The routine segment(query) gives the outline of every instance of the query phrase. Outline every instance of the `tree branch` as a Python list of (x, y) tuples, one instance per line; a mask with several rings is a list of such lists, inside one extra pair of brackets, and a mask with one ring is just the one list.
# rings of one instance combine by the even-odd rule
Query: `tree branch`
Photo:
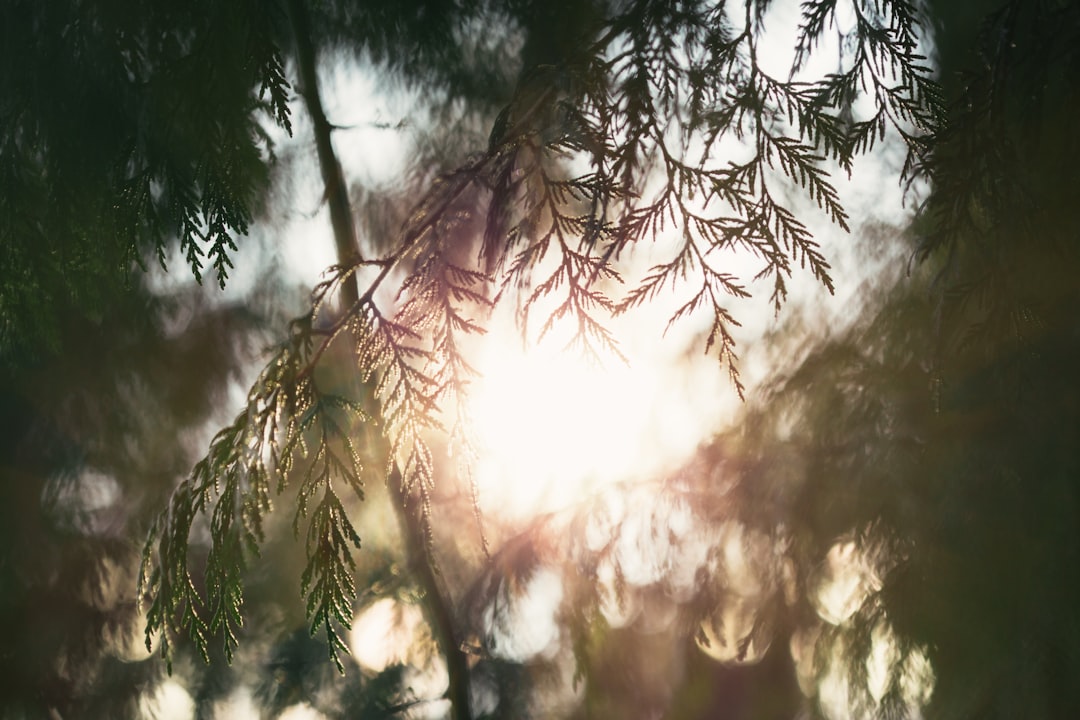
[[(470, 683), (467, 660), (458, 641), (448, 595), (440, 586), (422, 522), (409, 502), (399, 470), (394, 466), (387, 480), (402, 528), (409, 562), (414, 569), (425, 599), (425, 605), (447, 666), (449, 681), (447, 696), (451, 704), (451, 715), (454, 720), (471, 720)], [(331, 218), (339, 265), (346, 269), (362, 261), (343, 172), (331, 141), (332, 127), (325, 115), (318, 89), (315, 52), (312, 44), (309, 20), (302, 0), (289, 0), (289, 5), (305, 104), (312, 118), (317, 150)], [(372, 300), (374, 292), (404, 252), (426, 232), (457, 193), (452, 193), (437, 211), (406, 235), (403, 248), (384, 263), (379, 274), (361, 297), (355, 273), (344, 279), (340, 290), (345, 319)]]

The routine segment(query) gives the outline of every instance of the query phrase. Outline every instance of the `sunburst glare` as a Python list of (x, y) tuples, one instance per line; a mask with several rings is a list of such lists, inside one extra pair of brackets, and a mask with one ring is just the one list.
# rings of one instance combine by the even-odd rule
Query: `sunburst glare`
[(469, 413), (473, 420), (478, 454), (475, 475), (483, 509), (497, 509), (501, 519), (519, 520), (566, 507), (613, 483), (652, 479), (684, 461), (722, 422), (734, 405), (734, 393), (716, 380), (715, 360), (694, 354), (689, 358), (677, 347), (658, 342), (664, 325), (645, 323), (622, 327), (618, 338), (625, 360), (612, 353), (595, 361), (567, 348), (557, 331), (539, 341), (523, 340), (509, 312), (491, 320), (491, 330), (477, 354), (476, 367), (480, 375), (469, 397)]

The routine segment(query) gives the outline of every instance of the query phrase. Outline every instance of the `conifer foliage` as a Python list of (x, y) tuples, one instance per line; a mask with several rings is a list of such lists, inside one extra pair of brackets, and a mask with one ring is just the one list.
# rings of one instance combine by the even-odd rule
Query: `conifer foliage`
[(0, 264), (0, 337), (5, 355), (57, 347), (60, 326), (67, 312), (93, 317), (107, 308), (111, 289), (130, 279), (130, 270), (153, 259), (164, 265), (172, 241), (176, 239), (183, 261), (198, 280), (209, 274), (223, 287), (230, 274), (238, 238), (248, 233), (266, 187), (268, 142), (260, 123), (265, 116), (287, 130), (290, 126), (289, 84), (284, 75), (284, 57), (273, 39), (275, 14), (262, 12), (261, 3), (150, 3), (132, 7), (124, 2), (43, 4), (17, 1), (0, 7), (0, 84), (5, 90), (0, 106), (0, 243), (5, 249)]
[[(246, 659), (259, 656), (257, 700), (272, 714), (327, 687), (333, 664), (349, 678), (319, 710), (332, 717), (397, 716), (424, 702), (401, 666), (373, 674), (346, 656), (353, 612), (373, 598), (417, 601), (450, 677), (446, 696), (455, 719), (551, 711), (549, 680), (576, 662), (573, 717), (793, 717), (958, 717), (1077, 717), (1077, 552), (1078, 313), (1075, 190), (1080, 4), (1074, 0), (406, 0), (30, 1), (0, 3), (0, 445), (5, 497), (0, 569), (3, 716), (140, 716), (163, 664), (141, 660), (126, 638), (136, 568), (147, 642), (177, 664), (203, 715), (237, 686), (254, 687)], [(615, 326), (663, 304), (671, 326), (688, 323), (741, 397), (735, 338), (745, 300), (760, 293), (778, 313), (799, 276), (832, 290), (834, 269), (811, 228), (858, 229), (840, 185), (864, 154), (897, 151), (917, 205), (906, 277), (868, 293), (857, 323), (809, 343), (797, 361), (748, 393), (740, 420), (664, 477), (602, 492), (498, 537), (468, 482), (475, 451), (468, 409), (479, 337), (510, 309), (522, 334), (564, 343), (588, 363), (620, 355)], [(192, 466), (185, 436), (204, 423), (259, 322), (256, 307), (192, 308), (193, 293), (158, 298), (137, 271), (155, 263), (224, 287), (246, 234), (265, 222), (288, 156), (271, 139), (296, 121), (317, 154), (338, 257), (300, 315), (279, 334), (240, 411)], [(349, 119), (328, 117), (317, 82), (344, 57), (415, 93), (414, 115), (386, 125), (415, 139), (415, 156), (391, 191), (352, 187), (332, 141)], [(535, 577), (559, 577), (558, 657), (515, 655), (513, 638)], [(403, 532), (389, 541), (361, 519), (388, 500)], [(240, 666), (192, 670), (185, 650)], [(835, 606), (822, 593), (837, 579), (851, 592)], [(463, 527), (457, 502), (471, 504), (480, 532)], [(275, 605), (283, 575), (298, 609)], [(268, 580), (263, 554), (288, 557)]]
[[(212, 637), (220, 636), (230, 657), (242, 617), (244, 568), (262, 538), (262, 524), (274, 496), (296, 487), (295, 530), (307, 543), (309, 561), (301, 579), (312, 629), (325, 631), (332, 656), (339, 662), (355, 596), (352, 554), (362, 535), (345, 512), (340, 493), (363, 495), (364, 463), (382, 465), (430, 544), (436, 457), (430, 433), (443, 432), (468, 456), (468, 419), (456, 412), (474, 374), (467, 353), (468, 337), (483, 332), (486, 313), (498, 303), (516, 303), (524, 332), (570, 327), (570, 347), (595, 358), (619, 351), (607, 322), (668, 292), (690, 290), (670, 323), (701, 312), (711, 318), (703, 347), (714, 354), (742, 395), (732, 330), (738, 323), (733, 303), (765, 279), (776, 310), (783, 306), (792, 274), (804, 270), (831, 290), (830, 268), (802, 213), (818, 211), (845, 231), (849, 220), (832, 179), (891, 132), (906, 142), (909, 169), (922, 168), (929, 137), (942, 121), (941, 99), (918, 47), (923, 31), (915, 5), (902, 0), (854, 1), (854, 26), (840, 44), (838, 73), (804, 80), (803, 69), (836, 29), (836, 1), (803, 2), (793, 65), (780, 74), (763, 59), (774, 20), (767, 1), (719, 2), (651, 0), (605, 3), (580, 0), (579, 24), (564, 29), (574, 40), (536, 60), (541, 23), (531, 3), (436, 3), (455, 32), (424, 40), (433, 58), (448, 57), (438, 43), (460, 43), (480, 20), (524, 39), (516, 86), (494, 121), (488, 142), (430, 182), (396, 236), (364, 239), (356, 257), (345, 257), (313, 294), (312, 312), (295, 322), (250, 393), (246, 409), (215, 440), (154, 527), (144, 554), (142, 580), (149, 607), (148, 639), (156, 635), (166, 657), (177, 635), (188, 634), (204, 653)], [(155, 218), (159, 199), (176, 224), (182, 250), (197, 275), (205, 252), (224, 283), (234, 233), (248, 229), (252, 194), (234, 194), (243, 165), (201, 154), (190, 169), (175, 168), (167, 156), (124, 179), (143, 204), (136, 216)], [(300, 43), (254, 32), (228, 62), (250, 68), (251, 110), (262, 103), (275, 121), (287, 127), (291, 112), (281, 51)], [(618, 260), (662, 235), (680, 238), (644, 277), (623, 282)], [(349, 392), (322, 388), (319, 367), (341, 345), (351, 348), (358, 381)], [(207, 514), (213, 538), (202, 595), (187, 553), (194, 522)], [(390, 59), (387, 65), (411, 82), (467, 94), (443, 75)], [(723, 266), (729, 250), (749, 252), (760, 264), (756, 277), (738, 277)], [(356, 439), (362, 427), (375, 427), (383, 439), (360, 448)], [(392, 23), (396, 32), (423, 33), (420, 24)], [(236, 130), (216, 123), (213, 136), (227, 138)], [(373, 50), (392, 56), (385, 38)]]

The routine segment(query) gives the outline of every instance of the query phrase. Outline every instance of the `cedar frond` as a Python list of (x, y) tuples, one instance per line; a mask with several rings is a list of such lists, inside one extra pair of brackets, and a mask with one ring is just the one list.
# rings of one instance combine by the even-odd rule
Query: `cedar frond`
[[(362, 499), (363, 489), (361, 457), (351, 438), (351, 423), (370, 420), (357, 402), (321, 392), (308, 371), (313, 345), (310, 315), (292, 323), (293, 336), (279, 347), (250, 392), (246, 408), (212, 440), (208, 453), (175, 492), (167, 510), (157, 519), (144, 549), (140, 575), (140, 595), (154, 598), (147, 612), (147, 646), (158, 635), (161, 654), (170, 663), (173, 638), (186, 631), (206, 660), (211, 637), (220, 635), (226, 660), (233, 657), (243, 616), (243, 577), (249, 559), (263, 540), (263, 519), (271, 510), (271, 477), (278, 477), (276, 494), (281, 494), (299, 458), (307, 459), (307, 467), (300, 484), (294, 525), (297, 529), (319, 487), (331, 493), (334, 480), (342, 480)], [(211, 542), (205, 571), (206, 597), (200, 597), (188, 566), (190, 535), (196, 515), (210, 513)], [(309, 608), (320, 616), (344, 602), (341, 595), (309, 595)], [(356, 535), (354, 529), (343, 525), (338, 530)]]

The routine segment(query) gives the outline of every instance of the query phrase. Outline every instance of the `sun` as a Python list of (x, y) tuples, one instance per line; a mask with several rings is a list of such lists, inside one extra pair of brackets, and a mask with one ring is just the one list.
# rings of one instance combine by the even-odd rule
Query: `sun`
[(627, 461), (632, 444), (643, 432), (644, 408), (635, 401), (634, 393), (626, 392), (628, 368), (616, 366), (601, 368), (580, 362), (547, 346), (524, 348), (511, 343), (489, 350), (482, 379), (470, 401), (480, 455), (475, 472), (484, 502), (520, 514), (556, 509), (633, 470)]
[(618, 336), (625, 360), (613, 355), (590, 361), (557, 339), (524, 342), (519, 328), (511, 321), (494, 323), (474, 357), (478, 375), (467, 400), (475, 437), (478, 459), (473, 470), (482, 509), (511, 521), (565, 508), (589, 497), (607, 485), (656, 478), (685, 459), (721, 424), (725, 406), (716, 399), (729, 393), (715, 386), (715, 364), (690, 361), (685, 353), (675, 354), (646, 326), (623, 326)]

